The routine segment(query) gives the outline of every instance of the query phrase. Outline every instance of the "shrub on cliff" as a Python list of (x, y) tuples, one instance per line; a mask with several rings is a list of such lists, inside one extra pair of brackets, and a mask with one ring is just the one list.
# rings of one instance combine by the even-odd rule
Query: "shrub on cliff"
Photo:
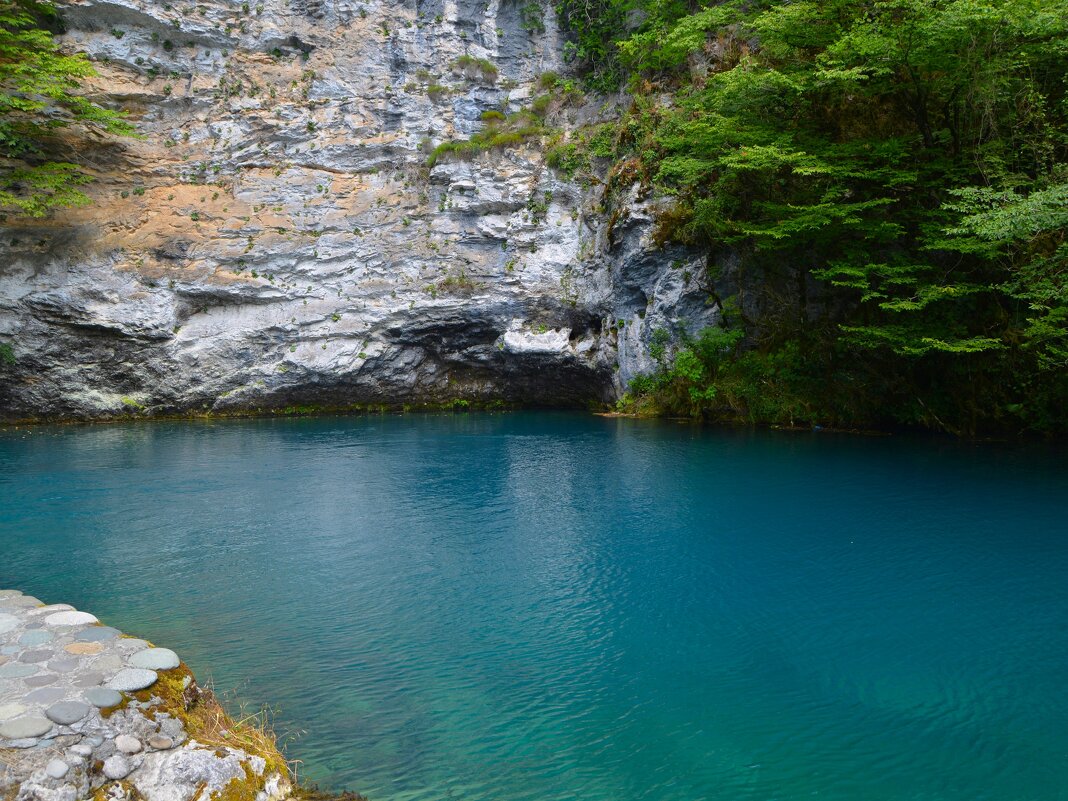
[(65, 148), (57, 136), (58, 130), (74, 126), (98, 132), (126, 135), (133, 134), (133, 128), (118, 113), (105, 109), (76, 93), (82, 81), (96, 73), (85, 55), (62, 53), (46, 25), (57, 23), (52, 5), (34, 0), (0, 0), (0, 209), (35, 217), (43, 216), (55, 207), (85, 205), (89, 198), (78, 188), (92, 179), (79, 165), (59, 156)]

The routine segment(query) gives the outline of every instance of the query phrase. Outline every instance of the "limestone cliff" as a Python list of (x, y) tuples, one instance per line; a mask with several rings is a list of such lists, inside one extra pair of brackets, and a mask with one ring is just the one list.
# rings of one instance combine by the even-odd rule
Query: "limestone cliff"
[[(0, 341), (12, 345), (15, 361), (0, 366), (0, 416), (10, 418), (239, 410), (300, 404), (415, 403), (464, 399), (559, 405), (611, 400), (634, 374), (649, 368), (648, 342), (656, 328), (701, 328), (715, 316), (686, 253), (658, 251), (650, 242), (650, 201), (632, 196), (613, 216), (611, 231), (599, 206), (600, 189), (569, 182), (546, 167), (537, 140), (464, 160), (443, 158), (428, 170), (427, 151), (442, 141), (466, 138), (480, 129), (483, 111), (516, 111), (528, 103), (541, 73), (564, 70), (562, 41), (551, 8), (532, 26), (530, 2), (279, 0), (166, 4), (147, 0), (66, 0), (60, 3), (68, 47), (90, 53), (100, 73), (90, 90), (100, 102), (125, 110), (144, 136), (138, 140), (75, 142), (95, 174), (92, 205), (41, 222), (7, 221), (0, 251)], [(597, 115), (597, 102), (580, 113)]]

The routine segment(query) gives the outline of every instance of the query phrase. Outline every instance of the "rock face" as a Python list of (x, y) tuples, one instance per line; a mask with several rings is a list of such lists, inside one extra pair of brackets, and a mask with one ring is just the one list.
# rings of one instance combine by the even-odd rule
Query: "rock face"
[(544, 33), (524, 28), (525, 4), (512, 0), (413, 0), (404, 3), (346, 0), (262, 0), (165, 4), (143, 0), (66, 0), (60, 3), (69, 47), (90, 53), (100, 73), (92, 88), (99, 101), (127, 110), (144, 137), (138, 140), (80, 142), (96, 173), (92, 205), (40, 221), (8, 221), (0, 252), (0, 343), (12, 346), (14, 363), (0, 362), (0, 417), (87, 417), (315, 405), (442, 402), (458, 399), (563, 405), (612, 400), (635, 374), (650, 369), (649, 343), (657, 329), (696, 331), (713, 321), (718, 311), (695, 279), (702, 265), (691, 254), (658, 250), (651, 243), (651, 204), (632, 195), (609, 223), (597, 209), (600, 189), (584, 189), (552, 172), (535, 143), (426, 167), (429, 147), (479, 131), (483, 111), (517, 112), (528, 104), (541, 73), (562, 70), (562, 41), (549, 3), (543, 8)]

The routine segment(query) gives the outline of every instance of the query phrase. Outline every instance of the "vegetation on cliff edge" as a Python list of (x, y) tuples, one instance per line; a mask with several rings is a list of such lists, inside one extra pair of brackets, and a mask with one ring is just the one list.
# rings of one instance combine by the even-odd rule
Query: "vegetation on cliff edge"
[[(666, 331), (659, 342), (660, 370), (634, 384), (625, 407), (777, 423), (851, 425), (915, 425), (962, 433), (989, 431), (1066, 431), (1068, 421), (1068, 0), (957, 0), (682, 2), (675, 0), (561, 0), (556, 11), (571, 31), (571, 53), (595, 88), (629, 87), (634, 102), (612, 130), (610, 189), (638, 183), (670, 200), (659, 220), (658, 241), (694, 246), (708, 255), (706, 275), (698, 277), (724, 312), (722, 328), (704, 332)], [(742, 272), (723, 282), (715, 266), (734, 262)], [(712, 287), (736, 286), (734, 297), (720, 297)]]
[(87, 58), (80, 54), (69, 55), (61, 52), (47, 26), (58, 24), (51, 4), (34, 0), (0, 0), (0, 210), (35, 217), (43, 216), (56, 207), (83, 205), (89, 200), (79, 188), (91, 180), (84, 168), (56, 154), (71, 150), (56, 139), (58, 129), (78, 126), (84, 130), (126, 135), (133, 133), (133, 128), (118, 113), (101, 107), (77, 93), (81, 83), (95, 72)]

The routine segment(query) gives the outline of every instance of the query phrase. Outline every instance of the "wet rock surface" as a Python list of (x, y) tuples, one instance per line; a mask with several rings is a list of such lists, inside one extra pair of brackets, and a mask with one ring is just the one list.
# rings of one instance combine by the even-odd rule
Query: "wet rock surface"
[[(125, 781), (145, 801), (189, 801), (211, 797), (237, 781), (248, 798), (275, 801), (289, 797), (290, 783), (275, 749), (265, 757), (228, 745), (197, 741), (207, 733), (189, 730), (182, 717), (194, 720), (196, 711), (207, 710), (212, 720), (227, 726), (232, 724), (208, 693), (201, 692), (174, 652), (117, 633), (102, 640), (83, 637), (86, 633), (103, 628), (94, 616), (67, 608), (58, 613), (15, 591), (0, 591), (0, 618), (5, 624), (0, 643), (13, 659), (0, 667), (10, 669), (0, 673), (0, 798), (22, 801), (69, 801), (101, 797), (130, 799)], [(48, 641), (56, 650), (92, 644), (92, 649), (76, 648), (61, 662), (38, 657), (39, 637), (30, 636), (42, 622), (52, 636)], [(157, 670), (136, 666), (153, 663)]]

